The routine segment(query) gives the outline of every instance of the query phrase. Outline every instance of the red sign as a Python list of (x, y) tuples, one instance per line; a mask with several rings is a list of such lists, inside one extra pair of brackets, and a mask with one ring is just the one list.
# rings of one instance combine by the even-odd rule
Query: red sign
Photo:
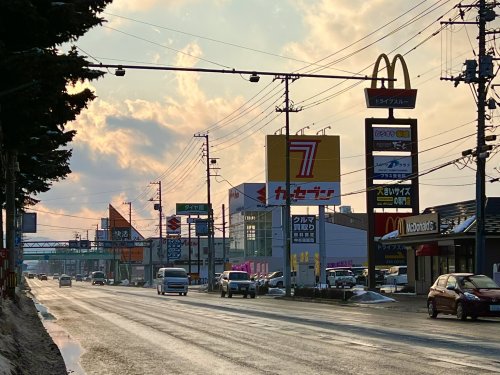
[(398, 229), (398, 225), (400, 220), (405, 217), (412, 216), (412, 213), (374, 213), (374, 223), (375, 221), (374, 230), (374, 237), (381, 237), (388, 233), (392, 232)]
[(167, 234), (181, 234), (181, 222), (179, 217), (177, 216), (170, 216), (168, 217), (167, 218)]

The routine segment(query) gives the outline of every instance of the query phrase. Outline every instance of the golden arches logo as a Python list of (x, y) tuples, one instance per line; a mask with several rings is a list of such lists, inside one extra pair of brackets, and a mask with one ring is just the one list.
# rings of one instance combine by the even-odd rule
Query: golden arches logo
[(400, 234), (400, 235), (405, 232), (405, 222), (404, 218), (400, 217), (396, 217), (390, 216), (386, 219), (385, 226), (385, 233), (389, 233), (393, 231), (398, 230)]
[[(391, 62), (386, 54), (382, 53), (377, 59), (375, 63), (372, 78), (378, 78), (379, 66), (383, 59), (386, 65), (388, 80), (389, 78), (388, 87), (390, 89), (394, 89), (394, 74), (396, 66), (397, 61), (399, 60), (401, 64), (404, 76), (405, 89), (411, 89), (410, 77), (406, 63), (402, 55), (400, 54), (396, 54)], [(376, 79), (372, 80), (371, 88), (376, 88)]]
[[(410, 109), (415, 108), (417, 90), (411, 88), (410, 78), (406, 62), (401, 54), (396, 54), (391, 62), (386, 54), (380, 54), (377, 59), (374, 66), (372, 77), (371, 88), (365, 88), (365, 97), (368, 108), (401, 108)], [(388, 81), (387, 88), (377, 88), (376, 85), (380, 68), (380, 64), (382, 61), (385, 63)], [(404, 78), (404, 88), (394, 88), (394, 78), (396, 66), (399, 60)]]

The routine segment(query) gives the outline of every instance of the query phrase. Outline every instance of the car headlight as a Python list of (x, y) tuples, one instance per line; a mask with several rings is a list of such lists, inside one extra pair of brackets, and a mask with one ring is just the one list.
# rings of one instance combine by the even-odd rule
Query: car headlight
[(481, 299), (472, 293), (468, 292), (463, 292), (464, 296), (467, 300), (474, 301), (478, 301)]

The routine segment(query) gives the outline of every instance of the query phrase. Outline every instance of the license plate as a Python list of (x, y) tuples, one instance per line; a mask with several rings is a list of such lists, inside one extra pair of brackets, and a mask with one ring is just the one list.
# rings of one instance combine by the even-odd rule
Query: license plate
[(500, 311), (500, 305), (490, 305), (490, 311)]

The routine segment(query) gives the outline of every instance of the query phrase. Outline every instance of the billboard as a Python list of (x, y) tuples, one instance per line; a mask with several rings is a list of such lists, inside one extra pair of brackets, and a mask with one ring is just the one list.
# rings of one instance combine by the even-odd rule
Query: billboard
[(394, 184), (389, 185), (373, 185), (373, 189), (368, 192), (372, 195), (371, 199), (375, 208), (412, 208), (413, 192), (414, 190), (412, 185)]
[(411, 176), (412, 172), (412, 156), (382, 156), (376, 155), (373, 156), (374, 168), (373, 179), (378, 180), (390, 180), (405, 179)]
[[(290, 189), (291, 205), (340, 205), (340, 136), (322, 136), (296, 135), (289, 137)], [(272, 205), (286, 205), (286, 135), (267, 135), (266, 140), (266, 172), (267, 204)]]
[(292, 243), (316, 243), (316, 215), (292, 215)]
[(266, 200), (266, 188), (265, 183), (245, 183), (229, 189), (229, 213), (232, 214), (244, 211), (257, 211), (267, 209)]
[(411, 131), (411, 127), (372, 127), (373, 135), (373, 151), (394, 151), (398, 152), (402, 151), (411, 152), (412, 150)]

